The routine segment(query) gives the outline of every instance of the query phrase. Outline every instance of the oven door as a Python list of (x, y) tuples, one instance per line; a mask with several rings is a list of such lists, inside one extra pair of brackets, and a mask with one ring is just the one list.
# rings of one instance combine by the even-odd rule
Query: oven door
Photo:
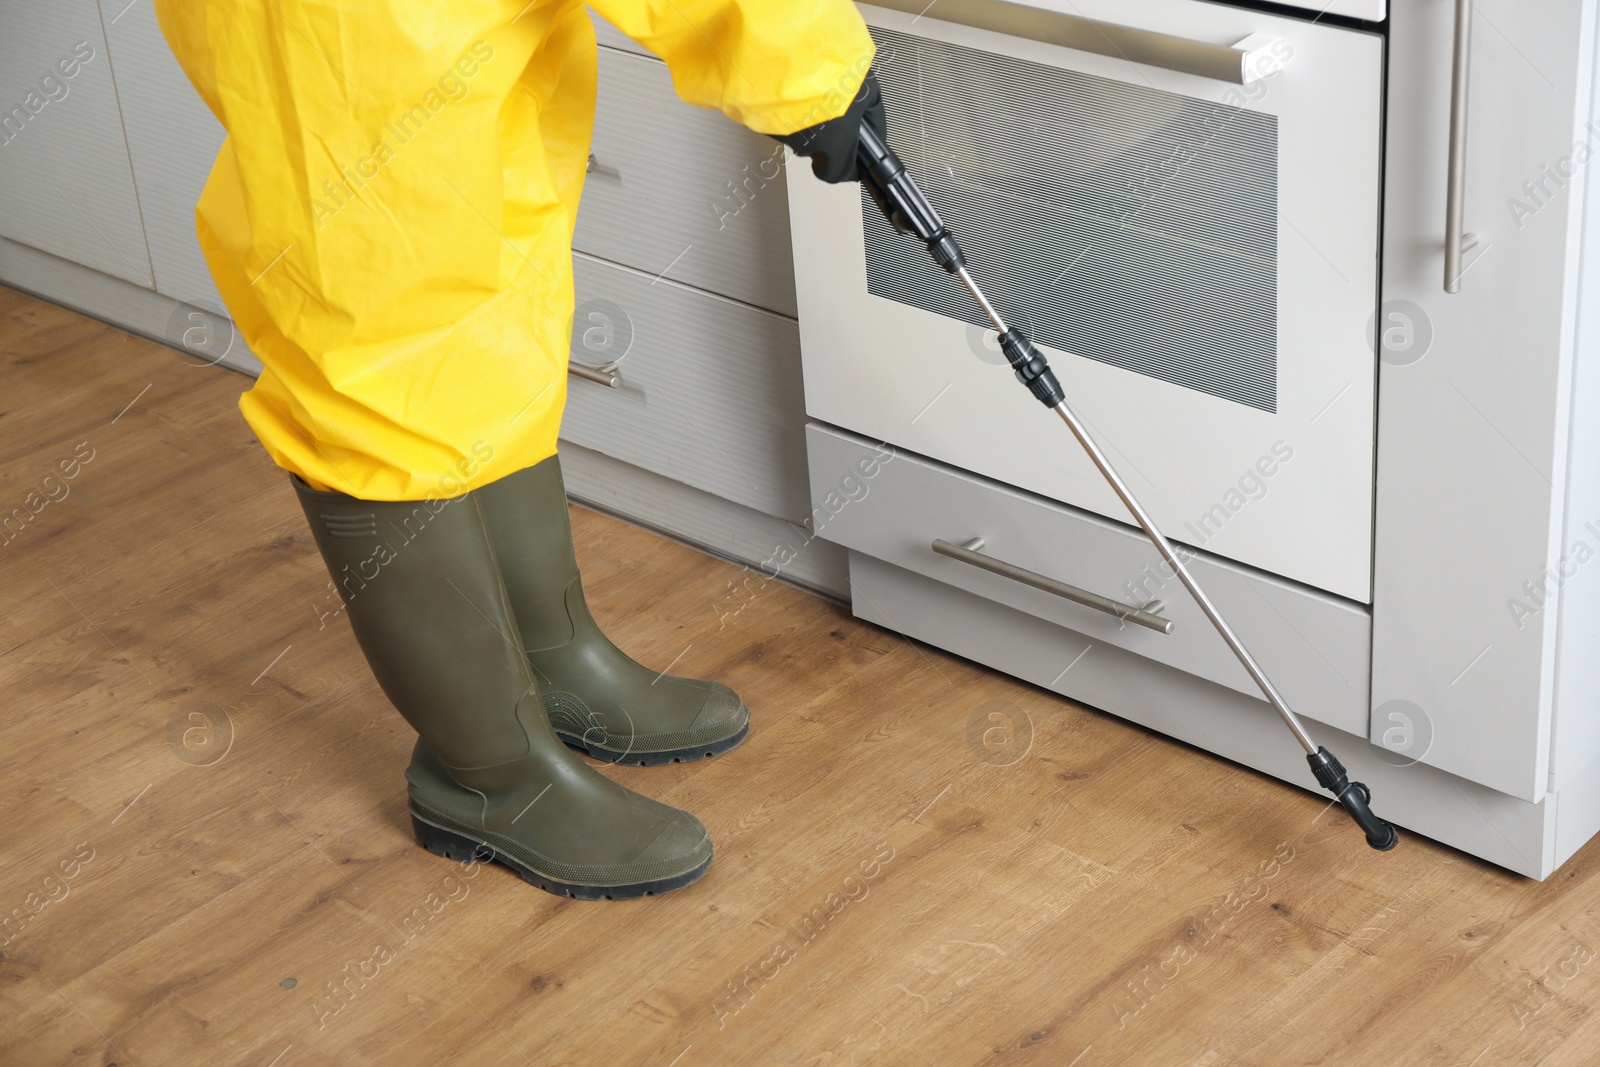
[[(1172, 539), (1363, 602), (1370, 602), (1379, 179), (1382, 40), (1378, 35), (1189, 0), (1066, 0), (1027, 6), (985, 0), (916, 0), (901, 10), (866, 5), (889, 117), (889, 139), (965, 248), (973, 273), (1010, 324), (1022, 326), (1047, 352), (1075, 409)], [(1070, 436), (1009, 374), (976, 305), (915, 240), (892, 233), (859, 186), (821, 184), (798, 161), (788, 171), (808, 415), (1119, 521), (1130, 517)]]

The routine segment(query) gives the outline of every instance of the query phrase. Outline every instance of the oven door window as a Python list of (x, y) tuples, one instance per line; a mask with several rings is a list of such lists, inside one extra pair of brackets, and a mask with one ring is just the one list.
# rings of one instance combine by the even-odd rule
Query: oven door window
[[(1265, 91), (1265, 82), (1241, 89), (1238, 105), (1206, 100), (878, 28), (877, 70), (889, 118), (889, 139), (975, 262), (984, 265), (985, 289), (1011, 322), (1051, 347), (1269, 412), (1277, 410), (1277, 117), (1243, 107), (1251, 90)], [(864, 190), (862, 204), (867, 292), (986, 328), (982, 313), (917, 244), (894, 233)]]

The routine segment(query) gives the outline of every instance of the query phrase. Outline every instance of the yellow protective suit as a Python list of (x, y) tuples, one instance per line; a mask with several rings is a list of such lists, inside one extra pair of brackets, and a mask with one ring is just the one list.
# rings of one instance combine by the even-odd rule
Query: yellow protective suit
[[(598, 55), (589, 14), (572, 0), (155, 0), (161, 29), (183, 68), (228, 134), (196, 209), (200, 244), (232, 319), (266, 370), (239, 403), (247, 421), (276, 463), (317, 487), (381, 501), (454, 496), (553, 456), (565, 394), (573, 301), (571, 242), (591, 137)], [(787, 134), (844, 113), (874, 56), (872, 40), (849, 0), (595, 0), (592, 6), (618, 28), (667, 61), (678, 93), (691, 104), (716, 108), (759, 133)]]

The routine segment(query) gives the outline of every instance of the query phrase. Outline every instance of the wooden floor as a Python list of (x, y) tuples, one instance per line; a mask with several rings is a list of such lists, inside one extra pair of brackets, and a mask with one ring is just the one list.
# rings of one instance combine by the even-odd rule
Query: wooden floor
[(581, 508), (573, 512), (591, 603), (616, 640), (646, 663), (730, 683), (754, 710), (751, 738), (713, 762), (605, 772), (701, 817), (717, 844), (710, 875), (684, 891), (632, 902), (583, 904), (542, 894), (500, 868), (464, 867), (423, 853), (409, 837), (402, 776), (412, 737), (371, 678), (336, 603), (288, 482), (255, 442), (234, 405), (248, 380), (7, 290), (0, 293), (0, 505), (29, 515), (0, 536), (0, 1063), (8, 1065), (652, 1065), (1033, 1064), (1468, 1065), (1593, 1064), (1600, 1053), (1600, 884), (1593, 845), (1540, 885), (1415, 837), (1378, 856), (1320, 799), (853, 619), (843, 608), (783, 585), (748, 582), (739, 568)]

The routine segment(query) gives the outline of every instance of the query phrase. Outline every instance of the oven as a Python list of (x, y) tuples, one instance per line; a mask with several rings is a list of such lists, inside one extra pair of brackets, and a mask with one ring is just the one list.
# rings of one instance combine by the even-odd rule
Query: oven
[[(1194, 0), (1041, 0), (1025, 5), (983, 0), (917, 0), (861, 7), (878, 44), (877, 72), (887, 104), (890, 142), (959, 239), (976, 276), (1007, 321), (1023, 327), (1049, 356), (1074, 407), (1167, 535), (1191, 548), (1363, 604), (1371, 602), (1383, 37), (1348, 19), (1300, 18)], [(977, 307), (916, 241), (893, 234), (859, 186), (819, 184), (805, 167), (790, 167), (789, 186), (807, 410), (811, 419), (1120, 523), (1131, 519), (1075, 443), (1012, 378)], [(1380, 19), (1380, 0), (1339, 0), (1334, 14)]]

